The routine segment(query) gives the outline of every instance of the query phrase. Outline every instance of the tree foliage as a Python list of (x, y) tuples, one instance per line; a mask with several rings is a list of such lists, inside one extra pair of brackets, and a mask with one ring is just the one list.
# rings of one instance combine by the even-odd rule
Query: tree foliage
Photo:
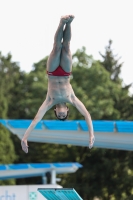
[(123, 63), (119, 63), (120, 58), (117, 58), (117, 55), (114, 55), (112, 50), (111, 46), (113, 42), (112, 40), (109, 40), (109, 42), (108, 46), (105, 47), (105, 55), (100, 52), (101, 57), (102, 55), (103, 61), (101, 63), (105, 69), (109, 72), (110, 72), (110, 78), (114, 81), (118, 81), (119, 79), (119, 77)]
[[(11, 61), (12, 56), (9, 53), (6, 57), (4, 56), (0, 53), (0, 118), (8, 118), (9, 107), (10, 103), (12, 100), (13, 95), (11, 92), (12, 88), (15, 88), (14, 81), (19, 73), (19, 68), (17, 64), (17, 63)], [(11, 133), (5, 128), (0, 124), (0, 164), (8, 164), (12, 163), (16, 160), (17, 156), (15, 153), (14, 146), (13, 142), (10, 136)], [(15, 180), (8, 180), (4, 181), (0, 181), (0, 184), (3, 185), (10, 184), (14, 184), (15, 182)], [(11, 115), (12, 113), (12, 119), (13, 117), (13, 112), (9, 114)]]
[(123, 65), (123, 63), (120, 63), (120, 56), (118, 59), (118, 56), (113, 54), (112, 43), (113, 43), (112, 40), (109, 40), (109, 42), (108, 46), (105, 47), (105, 52), (104, 54), (100, 53), (100, 56), (101, 54), (103, 60), (101, 61), (100, 62), (105, 69), (109, 72), (111, 80), (115, 83), (115, 87), (117, 87), (119, 92), (118, 95), (115, 95), (111, 94), (113, 98), (114, 102), (114, 108), (120, 111), (120, 114), (119, 119), (129, 120), (133, 120), (133, 117), (131, 113), (133, 112), (133, 97), (130, 95), (129, 97), (129, 88), (131, 87), (132, 83), (128, 85), (125, 85), (123, 81), (120, 77), (121, 69)]
[[(0, 164), (9, 164), (13, 163), (16, 159), (16, 157), (17, 157), (15, 153), (14, 146), (13, 142), (10, 136), (11, 132), (10, 134), (9, 131), (0, 124)], [(3, 185), (11, 184), (15, 184), (15, 180), (7, 180), (5, 181), (0, 181), (0, 184)]]

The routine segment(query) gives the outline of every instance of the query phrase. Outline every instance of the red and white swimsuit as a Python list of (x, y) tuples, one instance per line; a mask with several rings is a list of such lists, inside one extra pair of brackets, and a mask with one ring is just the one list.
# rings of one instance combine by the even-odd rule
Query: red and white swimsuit
[(70, 76), (71, 74), (71, 72), (65, 72), (61, 66), (58, 66), (55, 71), (51, 72), (48, 72), (47, 70), (47, 74), (51, 76)]

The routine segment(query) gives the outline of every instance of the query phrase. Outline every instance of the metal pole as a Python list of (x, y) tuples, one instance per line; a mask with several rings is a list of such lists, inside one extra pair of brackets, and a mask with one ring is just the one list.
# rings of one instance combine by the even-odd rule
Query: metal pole
[(51, 184), (56, 184), (56, 171), (57, 170), (53, 169), (51, 171)]
[(47, 184), (47, 178), (45, 174), (45, 172), (43, 176), (42, 174), (42, 184)]

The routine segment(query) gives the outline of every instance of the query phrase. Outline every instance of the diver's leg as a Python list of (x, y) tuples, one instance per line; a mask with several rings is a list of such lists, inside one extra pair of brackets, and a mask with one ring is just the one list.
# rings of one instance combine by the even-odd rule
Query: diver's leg
[(47, 71), (51, 72), (55, 70), (60, 64), (60, 59), (61, 55), (60, 57), (62, 47), (62, 43), (60, 42), (62, 42), (63, 34), (63, 30), (64, 26), (68, 21), (70, 17), (68, 15), (66, 16), (61, 17), (60, 22), (54, 37), (54, 43), (53, 47), (52, 52), (51, 52), (47, 62)]
[(70, 17), (69, 21), (66, 24), (66, 25), (65, 29), (63, 33), (63, 40), (61, 53), (60, 66), (65, 70), (63, 71), (70, 72), (72, 71), (72, 58), (70, 48), (71, 32), (71, 22), (73, 21), (74, 17), (73, 15), (69, 15)]

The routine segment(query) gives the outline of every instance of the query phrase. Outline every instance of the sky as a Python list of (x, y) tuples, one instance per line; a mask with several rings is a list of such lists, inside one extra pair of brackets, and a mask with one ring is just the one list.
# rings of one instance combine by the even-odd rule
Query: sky
[[(133, 23), (132, 0), (46, 0), (0, 0), (0, 50), (4, 56), (10, 52), (12, 55), (12, 60), (19, 63), (21, 70), (28, 72), (32, 69), (32, 65), (42, 59), (50, 53), (53, 45), (53, 38), (61, 16), (71, 14), (75, 15), (75, 19), (72, 23), (72, 29), (71, 52), (73, 53), (85, 45), (87, 54), (93, 55), (94, 59), (101, 59), (99, 52), (100, 50), (103, 54), (110, 38), (113, 42), (112, 47), (114, 51), (114, 54), (118, 54), (118, 57), (121, 57), (120, 62), (124, 62), (122, 69), (121, 76), (125, 84), (133, 83), (133, 67), (132, 58), (133, 36), (133, 30), (132, 25)], [(133, 93), (133, 86), (130, 91)]]

